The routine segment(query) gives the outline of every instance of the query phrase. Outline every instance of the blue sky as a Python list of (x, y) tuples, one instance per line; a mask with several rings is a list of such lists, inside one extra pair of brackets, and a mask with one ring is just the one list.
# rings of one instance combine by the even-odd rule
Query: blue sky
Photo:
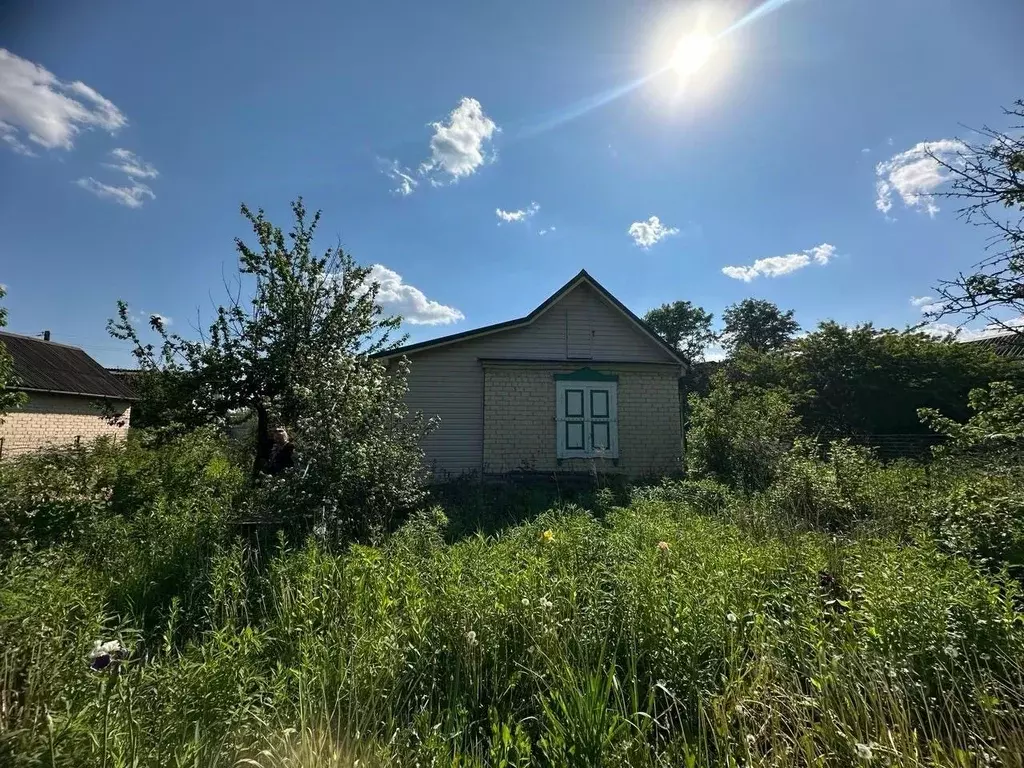
[[(1001, 125), (1001, 108), (1022, 97), (1024, 5), (1017, 0), (806, 0), (755, 2), (449, 2), (301, 3), (239, 2), (117, 3), (100, 0), (88, 3), (17, 3), (0, 11), (0, 272), (9, 292), (10, 329), (79, 344), (109, 365), (129, 362), (103, 328), (121, 297), (140, 313), (160, 312), (183, 334), (219, 295), (222, 276), (234, 269), (233, 237), (247, 234), (237, 206), (243, 201), (286, 226), (289, 201), (298, 195), (324, 212), (320, 244), (340, 242), (363, 264), (377, 264), (388, 306), (421, 323), (406, 325), (413, 341), (521, 316), (584, 267), (638, 314), (663, 302), (686, 298), (720, 315), (726, 305), (754, 295), (793, 309), (804, 328), (824, 319), (903, 326), (922, 316), (910, 300), (978, 259), (986, 234), (957, 220), (953, 202), (929, 197), (943, 182), (918, 145), (951, 152), (970, 126)], [(665, 67), (678, 49), (684, 64), (712, 37), (745, 18), (688, 77)]]

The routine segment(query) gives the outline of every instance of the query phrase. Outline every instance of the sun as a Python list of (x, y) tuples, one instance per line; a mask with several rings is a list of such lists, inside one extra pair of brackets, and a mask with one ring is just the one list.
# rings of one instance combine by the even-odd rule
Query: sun
[(680, 40), (673, 53), (667, 68), (673, 69), (681, 76), (688, 77), (694, 74), (705, 65), (715, 52), (717, 46), (714, 38), (704, 33), (693, 33)]

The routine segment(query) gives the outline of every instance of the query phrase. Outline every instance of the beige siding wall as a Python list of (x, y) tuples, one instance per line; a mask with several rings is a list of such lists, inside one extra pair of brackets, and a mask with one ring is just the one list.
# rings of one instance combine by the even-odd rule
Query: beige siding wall
[[(85, 442), (101, 436), (110, 435), (120, 438), (127, 432), (130, 415), (130, 407), (127, 403), (108, 401), (106, 406), (85, 397), (39, 394), (30, 394), (28, 402), (21, 408), (4, 416), (0, 429), (2, 457), (6, 458), (33, 451), (49, 446), (72, 444), (78, 439)], [(115, 424), (111, 424), (105, 416), (104, 406), (120, 416)]]
[(439, 418), (440, 426), (423, 442), (428, 462), (437, 473), (457, 474), (482, 470), (484, 462), (484, 371), (480, 359), (495, 358), (556, 361), (573, 360), (571, 370), (599, 361), (669, 364), (677, 376), (678, 366), (662, 346), (653, 341), (588, 285), (582, 284), (561, 299), (530, 325), (411, 354), (408, 402), (411, 408)]
[(604, 365), (596, 367), (601, 373), (618, 374), (618, 434), (619, 460), (565, 459), (560, 465), (556, 459), (556, 373), (571, 373), (578, 365), (521, 365), (489, 364), (484, 366), (485, 382), (484, 434), (484, 471), (500, 473), (521, 470), (550, 471), (590, 471), (595, 467), (603, 472), (619, 472), (631, 475), (670, 474), (681, 469), (681, 432), (677, 369), (666, 366), (648, 367), (621, 365)]

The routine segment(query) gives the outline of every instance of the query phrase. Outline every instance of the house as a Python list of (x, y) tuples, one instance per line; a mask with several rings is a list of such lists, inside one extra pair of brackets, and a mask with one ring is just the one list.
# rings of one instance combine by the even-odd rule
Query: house
[(79, 348), (29, 336), (0, 332), (0, 342), (13, 358), (14, 383), (11, 388), (24, 392), (29, 397), (24, 406), (4, 416), (0, 428), (0, 459), (50, 446), (71, 444), (105, 435), (123, 436), (128, 428), (132, 403), (137, 399), (132, 390)]
[(423, 440), (427, 461), (437, 476), (455, 476), (468, 473), (499, 474), (522, 471), (550, 473), (604, 471), (634, 476), (673, 474), (682, 468), (682, 441), (679, 381), (686, 363), (678, 353), (584, 270), (524, 317), (387, 351), (378, 356), (392, 361), (404, 355), (410, 363), (407, 400), (410, 409), (438, 418), (439, 425)]

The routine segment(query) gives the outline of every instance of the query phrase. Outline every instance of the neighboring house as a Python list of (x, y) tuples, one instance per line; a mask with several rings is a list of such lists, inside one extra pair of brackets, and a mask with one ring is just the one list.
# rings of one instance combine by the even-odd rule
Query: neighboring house
[(31, 337), (0, 331), (0, 340), (13, 359), (14, 383), (11, 388), (24, 392), (29, 398), (24, 406), (2, 417), (0, 428), (0, 458), (31, 452), (47, 446), (72, 444), (105, 435), (122, 436), (128, 429), (132, 404), (136, 399), (131, 389), (79, 348)]
[(437, 475), (500, 474), (519, 471), (552, 472), (615, 472), (634, 476), (672, 474), (682, 471), (682, 447), (679, 382), (685, 363), (678, 353), (584, 270), (525, 317), (400, 348), (378, 355), (390, 361), (404, 355), (410, 362), (407, 402), (411, 409), (439, 418), (439, 425), (423, 442), (427, 461)]

